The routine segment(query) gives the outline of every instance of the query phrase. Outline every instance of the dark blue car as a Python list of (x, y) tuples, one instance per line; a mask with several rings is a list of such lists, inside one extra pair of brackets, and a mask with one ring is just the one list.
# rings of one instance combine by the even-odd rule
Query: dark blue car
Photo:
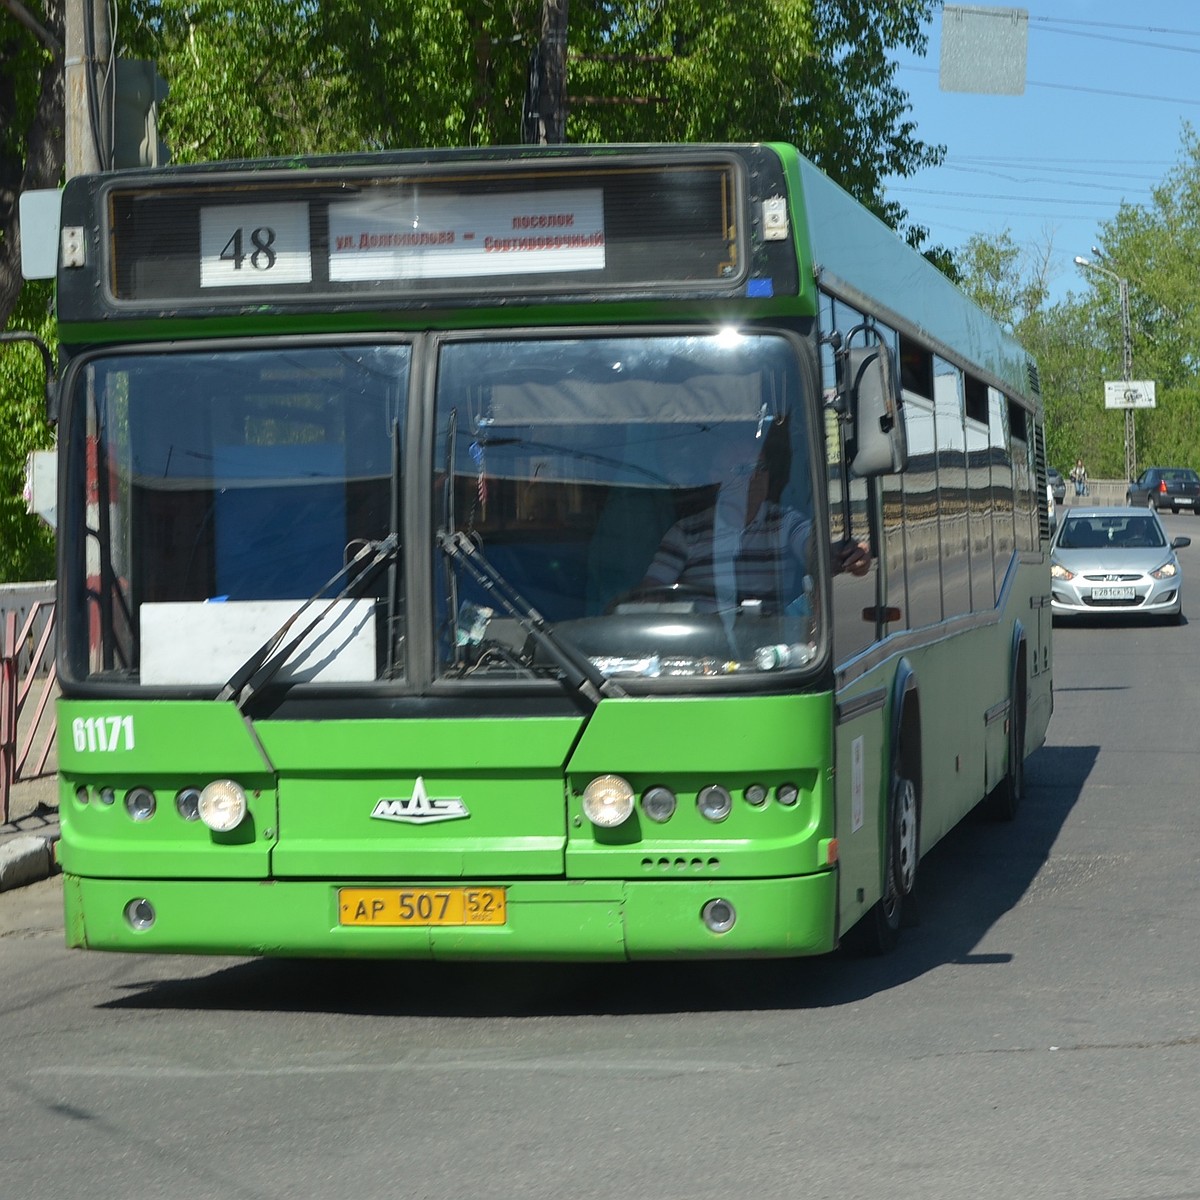
[(1132, 506), (1146, 506), (1156, 510), (1169, 509), (1173, 512), (1191, 511), (1200, 513), (1200, 474), (1189, 468), (1161, 467), (1149, 467), (1135, 480), (1131, 480), (1127, 493), (1127, 503)]

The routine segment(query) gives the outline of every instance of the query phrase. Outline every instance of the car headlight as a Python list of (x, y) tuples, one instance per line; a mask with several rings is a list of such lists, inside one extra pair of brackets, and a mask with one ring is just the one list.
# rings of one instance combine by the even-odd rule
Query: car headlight
[(1169, 561), (1156, 570), (1150, 573), (1153, 578), (1158, 579), (1167, 579), (1172, 578), (1177, 574), (1178, 570), (1176, 561)]
[(1051, 562), (1051, 578), (1068, 581), (1074, 578), (1074, 573), (1068, 570), (1058, 562)]

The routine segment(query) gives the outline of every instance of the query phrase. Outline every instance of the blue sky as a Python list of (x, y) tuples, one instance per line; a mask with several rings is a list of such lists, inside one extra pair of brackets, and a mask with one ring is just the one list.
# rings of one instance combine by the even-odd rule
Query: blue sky
[(995, 235), (1007, 228), (1021, 249), (1040, 256), (1049, 243), (1052, 300), (1090, 285), (1073, 262), (1075, 255), (1090, 257), (1101, 223), (1114, 215), (1121, 202), (1144, 203), (1179, 158), (1184, 121), (1200, 129), (1200, 4), (1195, 0), (1031, 0), (1026, 4), (993, 5), (974, 2), (972, 7), (1022, 8), (1029, 14), (1026, 83), (1023, 95), (980, 95), (939, 90), (942, 15), (939, 10), (930, 26), (927, 57), (900, 56), (896, 82), (909, 94), (919, 138), (948, 147), (944, 165), (889, 184), (888, 194), (931, 230), (931, 241), (956, 249), (974, 234)]

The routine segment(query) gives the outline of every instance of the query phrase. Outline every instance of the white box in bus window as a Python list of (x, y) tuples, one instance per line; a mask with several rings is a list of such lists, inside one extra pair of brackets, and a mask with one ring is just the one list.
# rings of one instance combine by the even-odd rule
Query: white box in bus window
[[(148, 686), (191, 685), (222, 685), (300, 607), (300, 600), (157, 603), (141, 605), (141, 683)], [(276, 678), (285, 682), (367, 682), (376, 678), (376, 644), (373, 600), (340, 600), (295, 651)], [(328, 603), (324, 601), (310, 607), (293, 627), (285, 640), (295, 637)]]

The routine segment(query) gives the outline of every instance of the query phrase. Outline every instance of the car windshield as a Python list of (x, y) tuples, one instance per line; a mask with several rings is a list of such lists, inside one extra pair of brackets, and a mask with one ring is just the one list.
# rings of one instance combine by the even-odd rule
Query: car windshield
[(1113, 516), (1067, 517), (1058, 538), (1058, 547), (1063, 550), (1111, 549), (1143, 549), (1164, 547), (1166, 543), (1162, 528), (1152, 515), (1132, 514)]

